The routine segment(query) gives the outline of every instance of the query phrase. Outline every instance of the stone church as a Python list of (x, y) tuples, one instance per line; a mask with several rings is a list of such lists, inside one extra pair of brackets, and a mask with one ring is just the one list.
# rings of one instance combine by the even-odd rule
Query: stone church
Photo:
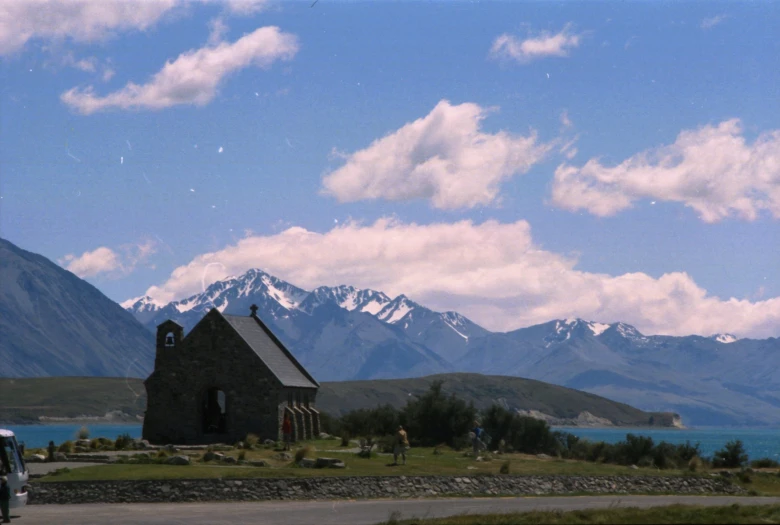
[(186, 444), (233, 443), (242, 440), (251, 432), (264, 439), (282, 440), (282, 420), (287, 413), (292, 424), (294, 440), (309, 439), (319, 434), (320, 420), (315, 401), (319, 385), (281, 342), (257, 316), (257, 307), (252, 304), (250, 316), (225, 315), (213, 308), (184, 338), (182, 327), (170, 319), (157, 327), (155, 369), (146, 380), (147, 406), (143, 427), (143, 438), (154, 444)]

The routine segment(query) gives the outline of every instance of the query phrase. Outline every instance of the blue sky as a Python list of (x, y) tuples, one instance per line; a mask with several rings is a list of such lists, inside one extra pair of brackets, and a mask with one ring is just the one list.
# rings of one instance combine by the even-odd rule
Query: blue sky
[(303, 288), (344, 283), (403, 294), (439, 310), (456, 309), (490, 329), (507, 330), (558, 317), (575, 316), (604, 322), (627, 321), (649, 333), (735, 333), (741, 336), (780, 336), (780, 228), (780, 51), (773, 32), (780, 21), (780, 7), (773, 3), (377, 2), (180, 2), (11, 1), (0, 6), (0, 236), (73, 270), (118, 302), (146, 294), (162, 303), (197, 293), (211, 281), (258, 266)]

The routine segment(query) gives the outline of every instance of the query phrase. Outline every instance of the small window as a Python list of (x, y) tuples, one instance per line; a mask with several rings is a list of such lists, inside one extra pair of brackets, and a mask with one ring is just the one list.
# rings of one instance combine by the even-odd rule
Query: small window
[(174, 347), (175, 345), (175, 337), (173, 332), (168, 332), (165, 337), (165, 347)]

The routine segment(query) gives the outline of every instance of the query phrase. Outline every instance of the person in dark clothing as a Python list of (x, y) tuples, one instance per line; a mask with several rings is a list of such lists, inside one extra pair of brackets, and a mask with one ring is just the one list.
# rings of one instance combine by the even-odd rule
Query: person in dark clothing
[(48, 458), (46, 459), (50, 462), (54, 462), (55, 461), (55, 457), (56, 447), (53, 441), (50, 441), (47, 448), (48, 454)]
[(0, 511), (2, 515), (2, 523), (10, 523), (10, 506), (11, 492), (5, 476), (0, 479)]
[(474, 436), (472, 439), (473, 453), (475, 458), (478, 457), (480, 451), (486, 448), (485, 444), (482, 440), (484, 433), (484, 431), (477, 420), (474, 423), (475, 426), (472, 432)]

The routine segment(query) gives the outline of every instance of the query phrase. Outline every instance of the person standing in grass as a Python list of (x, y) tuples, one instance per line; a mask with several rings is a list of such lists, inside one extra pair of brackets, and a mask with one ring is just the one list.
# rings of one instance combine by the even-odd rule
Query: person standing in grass
[(292, 435), (292, 426), (288, 414), (285, 414), (283, 421), (282, 428), (284, 443), (284, 447), (285, 451), (289, 451), (291, 449)]
[(2, 523), (10, 523), (10, 505), (11, 493), (10, 488), (7, 482), (7, 478), (4, 476), (0, 478), (0, 509), (2, 516)]
[(53, 462), (55, 461), (55, 457), (56, 447), (53, 441), (50, 441), (47, 449), (48, 453), (48, 460), (49, 462)]
[(409, 443), (407, 434), (403, 427), (399, 425), (395, 438), (394, 448), (393, 452), (394, 458), (394, 465), (398, 465), (398, 456), (400, 455), (402, 458), (402, 464), (405, 465), (406, 463), (406, 452), (409, 447)]
[(474, 421), (474, 428), (472, 432), (474, 436), (472, 439), (473, 453), (475, 458), (477, 458), (479, 454), (479, 451), (485, 449), (486, 447), (485, 443), (481, 440), (484, 434), (484, 431), (481, 427), (478, 421)]

